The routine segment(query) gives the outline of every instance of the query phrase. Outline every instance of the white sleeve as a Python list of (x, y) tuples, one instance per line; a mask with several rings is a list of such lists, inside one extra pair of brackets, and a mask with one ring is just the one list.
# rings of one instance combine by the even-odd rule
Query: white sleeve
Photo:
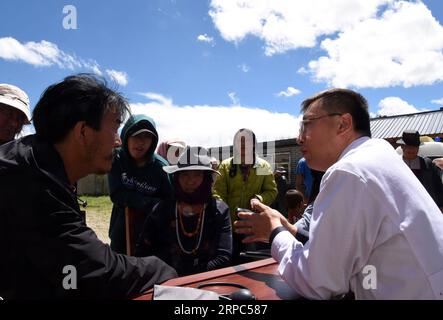
[(368, 223), (368, 217), (363, 212), (370, 212), (373, 202), (365, 182), (360, 177), (346, 171), (334, 170), (323, 177), (321, 192), (315, 202), (311, 223), (309, 240), (304, 246), (287, 232), (281, 232), (275, 238), (272, 244), (272, 255), (279, 263), (278, 270), (283, 279), (302, 296), (312, 299), (329, 299), (334, 296), (349, 292), (350, 279), (353, 275), (361, 270), (368, 258), (376, 235), (376, 226), (372, 223)]

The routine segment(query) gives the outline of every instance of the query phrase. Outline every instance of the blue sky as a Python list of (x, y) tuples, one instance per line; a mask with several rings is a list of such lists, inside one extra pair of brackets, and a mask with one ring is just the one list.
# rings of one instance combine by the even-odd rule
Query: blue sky
[[(45, 88), (71, 74), (81, 72), (94, 72), (102, 75), (129, 98), (133, 112), (149, 114), (157, 123), (161, 140), (178, 137), (193, 145), (213, 146), (230, 144), (237, 129), (247, 127), (256, 131), (259, 141), (296, 137), (301, 101), (318, 91), (335, 86), (352, 88), (360, 92), (369, 100), (371, 115), (389, 115), (439, 109), (443, 104), (443, 6), (439, 0), (413, 1), (381, 0), (313, 0), (307, 1), (253, 0), (191, 0), (75, 0), (67, 1), (51, 0), (39, 1), (17, 0), (3, 2), (0, 14), (0, 82), (15, 84), (28, 92), (33, 107)], [(63, 22), (72, 17), (73, 11), (63, 12), (65, 5), (75, 6), (77, 29), (65, 29)]]

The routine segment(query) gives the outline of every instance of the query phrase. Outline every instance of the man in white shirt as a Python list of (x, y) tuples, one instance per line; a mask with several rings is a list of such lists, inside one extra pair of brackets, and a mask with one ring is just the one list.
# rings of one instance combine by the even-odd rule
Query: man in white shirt
[(282, 225), (281, 214), (265, 205), (257, 203), (254, 207), (257, 214), (242, 213), (235, 225), (237, 232), (248, 235), (243, 242), (270, 241), (272, 255), (279, 263), (279, 272), (284, 280), (300, 294), (310, 299), (328, 299), (352, 291), (357, 299), (443, 299), (443, 216), (431, 197), (387, 141), (371, 138), (367, 101), (359, 93), (345, 89), (330, 89), (306, 100), (302, 103), (303, 120), (301, 124), (299, 140), (301, 151), (312, 169), (326, 171), (321, 182), (320, 192), (314, 204), (308, 243), (302, 245)]

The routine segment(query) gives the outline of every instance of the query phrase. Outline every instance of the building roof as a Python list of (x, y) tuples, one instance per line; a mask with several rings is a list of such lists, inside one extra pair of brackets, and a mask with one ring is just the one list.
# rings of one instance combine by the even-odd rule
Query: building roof
[[(389, 139), (391, 140), (401, 138), (402, 134), (404, 130), (418, 130), (421, 136), (430, 135), (430, 136), (441, 135), (443, 136), (443, 110), (437, 110), (435, 111), (431, 111), (409, 114), (372, 118), (370, 121), (372, 137), (375, 138)], [(275, 147), (279, 148), (289, 146), (298, 145), (295, 137), (289, 139), (275, 140)], [(232, 145), (223, 147), (223, 148), (231, 148), (232, 152)], [(211, 147), (210, 149), (216, 149), (221, 147)], [(263, 145), (264, 142), (260, 142), (259, 145)]]
[(373, 138), (381, 138), (385, 139), (401, 137), (404, 130), (415, 130), (419, 131), (420, 135), (434, 135), (443, 134), (443, 110), (438, 110), (436, 111), (422, 112), (418, 113), (375, 118), (371, 119), (371, 130)]

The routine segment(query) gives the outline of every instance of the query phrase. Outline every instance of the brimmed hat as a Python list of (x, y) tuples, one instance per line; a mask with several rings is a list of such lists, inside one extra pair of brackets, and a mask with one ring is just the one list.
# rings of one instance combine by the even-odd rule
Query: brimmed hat
[(286, 174), (287, 172), (285, 168), (286, 167), (278, 167), (275, 172), (278, 173), (282, 174)]
[(211, 164), (210, 158), (206, 149), (201, 147), (186, 147), (186, 148), (179, 158), (177, 165), (168, 166), (164, 166), (163, 169), (166, 172), (170, 174), (182, 171), (198, 170), (207, 171), (211, 171), (220, 174), (218, 171), (212, 169)]
[(418, 131), (412, 130), (405, 130), (402, 135), (402, 139), (397, 140), (397, 144), (412, 146), (417, 146), (417, 147), (423, 144), (424, 143), (420, 141), (420, 135)]
[(24, 113), (26, 117), (29, 123), (31, 119), (30, 107), (30, 103), (29, 99), (27, 95), (24, 91), (17, 87), (9, 84), (0, 84), (0, 104), (4, 104), (10, 106), (19, 110)]

